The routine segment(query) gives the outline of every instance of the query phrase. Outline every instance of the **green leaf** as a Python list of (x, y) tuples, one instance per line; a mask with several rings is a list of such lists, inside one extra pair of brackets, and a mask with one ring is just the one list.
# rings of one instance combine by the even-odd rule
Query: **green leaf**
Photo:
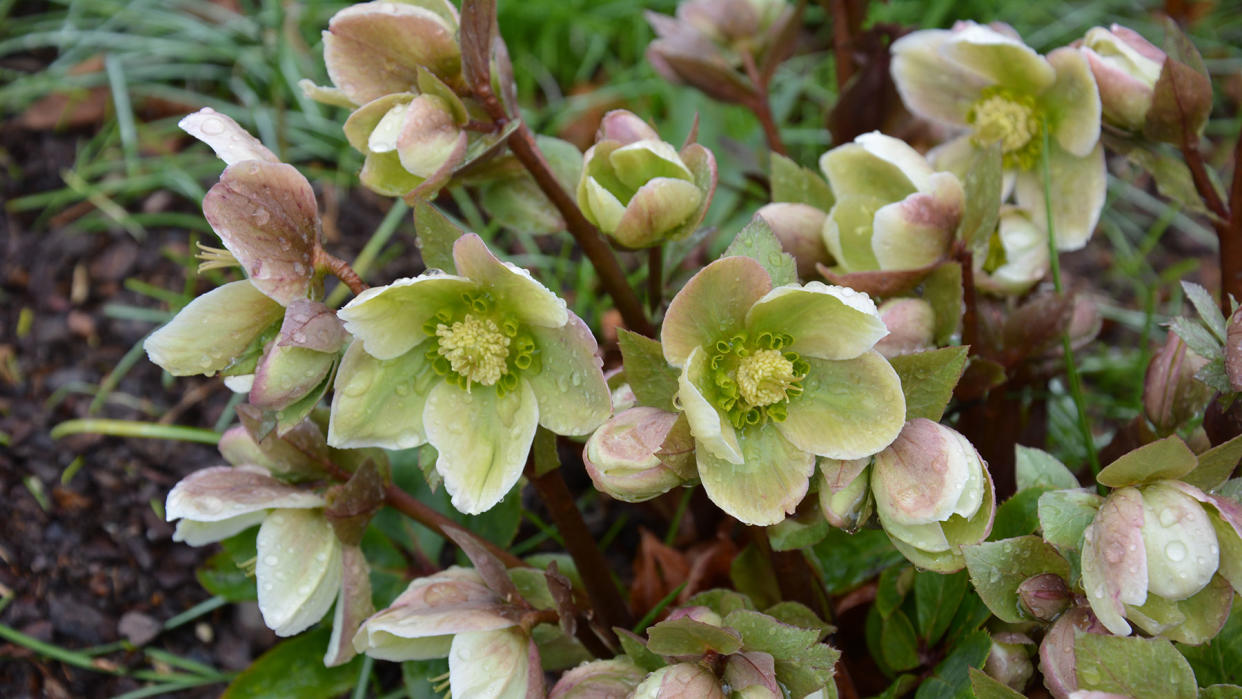
[(698, 655), (711, 650), (724, 656), (736, 652), (742, 648), (741, 638), (731, 630), (698, 621), (689, 617), (682, 617), (677, 619), (664, 621), (649, 627), (647, 631), (648, 641), (647, 646), (650, 651), (662, 655)]
[(693, 595), (683, 606), (704, 606), (712, 610), (723, 618), (738, 610), (755, 610), (755, 606), (749, 596), (735, 591), (722, 588), (716, 588)]
[(965, 571), (947, 575), (928, 571), (921, 571), (915, 575), (914, 585), (916, 617), (920, 636), (929, 646), (935, 644), (945, 632), (956, 613), (968, 588), (968, 579)]
[(648, 649), (645, 640), (626, 629), (614, 628), (625, 655), (638, 666), (650, 672), (658, 669), (666, 664), (663, 659)]
[(356, 683), (363, 661), (362, 655), (343, 665), (329, 668), (324, 666), (323, 659), (331, 633), (330, 627), (323, 626), (279, 643), (259, 657), (247, 668), (234, 678), (222, 695), (222, 699), (250, 699), (257, 696), (266, 699), (329, 699), (352, 689)]
[(438, 269), (450, 273), (456, 273), (452, 252), (454, 243), (464, 232), (428, 202), (420, 199), (414, 203), (414, 218), (418, 244), (424, 265), (429, 269)]
[(895, 671), (900, 671), (914, 668), (920, 664), (918, 652), (918, 639), (912, 623), (903, 611), (898, 610), (880, 621), (880, 636), (881, 640), (879, 651), (888, 667)]
[(914, 582), (915, 570), (912, 566), (893, 566), (883, 571), (879, 578), (876, 594), (875, 608), (882, 617), (887, 617), (901, 605)]
[(935, 421), (939, 421), (965, 368), (968, 350), (967, 346), (956, 346), (897, 356), (890, 359), (890, 363), (899, 375), (905, 395), (907, 420), (923, 417)]
[(1069, 574), (1069, 564), (1055, 549), (1036, 536), (1024, 536), (1002, 541), (987, 542), (962, 548), (970, 578), (979, 596), (997, 617), (1006, 622), (1015, 623), (1031, 620), (1020, 603), (1017, 592), (1018, 586), (1027, 578), (1049, 572), (1066, 578)]
[(1080, 550), (1084, 530), (1090, 524), (1103, 501), (1101, 497), (1085, 490), (1060, 490), (1045, 493), (1039, 497), (1038, 514), (1044, 540), (1053, 545), (1067, 549)]
[(997, 227), (1002, 199), (1003, 172), (1001, 147), (999, 142), (993, 142), (988, 146), (975, 149), (975, 155), (962, 181), (965, 197), (965, 207), (957, 236), (968, 250), (980, 252), (986, 244)]
[(1201, 689), (1198, 695), (1198, 699), (1242, 699), (1242, 687), (1235, 685), (1218, 684), (1206, 687)]
[(1119, 488), (1157, 480), (1176, 480), (1193, 470), (1198, 463), (1195, 455), (1177, 435), (1172, 436), (1144, 445), (1125, 454), (1111, 463), (1099, 472), (1097, 480), (1100, 484), (1114, 488)]
[(1170, 152), (1157, 144), (1133, 147), (1123, 153), (1129, 160), (1152, 175), (1159, 193), (1191, 212), (1202, 215), (1210, 213), (1193, 181), (1193, 177), (1185, 160), (1178, 151)]
[(971, 667), (969, 673), (971, 687), (976, 699), (1008, 699), (1015, 698), (1022, 699), (1023, 695), (997, 680), (991, 677), (981, 670)]
[(777, 524), (766, 528), (768, 533), (772, 549), (776, 551), (789, 551), (812, 546), (824, 538), (831, 527), (819, 512), (818, 508), (813, 508), (807, 511), (807, 517), (788, 517)]
[(1078, 480), (1068, 468), (1054, 456), (1040, 449), (1015, 444), (1015, 462), (1017, 490), (1021, 491), (1028, 488), (1039, 487), (1051, 490), (1068, 489), (1075, 489), (1080, 487)]
[(989, 540), (1001, 540), (1031, 534), (1039, 527), (1037, 511), (1039, 498), (1047, 489), (1040, 487), (1021, 490), (998, 507)]
[(1195, 373), (1194, 378), (1219, 393), (1229, 394), (1233, 391), (1224, 363), (1224, 356), (1220, 355), (1215, 357), (1206, 365), (1202, 367)]
[(972, 588), (968, 588), (965, 596), (956, 613), (950, 623), (944, 637), (944, 644), (950, 647), (957, 644), (961, 639), (978, 629), (993, 616), (991, 611)]
[(777, 679), (788, 688), (793, 696), (805, 696), (831, 683), (835, 664), (841, 653), (819, 641), (821, 634), (819, 628), (805, 628), (784, 623), (770, 616), (755, 611), (738, 610), (725, 617), (724, 623), (738, 631), (743, 638), (745, 650), (765, 652), (773, 656)]
[(1179, 316), (1173, 319), (1169, 325), (1170, 329), (1184, 341), (1189, 349), (1202, 357), (1210, 360), (1223, 356), (1223, 348), (1221, 343), (1217, 341), (1210, 331), (1198, 323), (1188, 318)]
[(748, 544), (734, 559), (730, 567), (730, 579), (737, 591), (742, 593), (757, 601), (759, 606), (768, 606), (777, 602), (781, 598), (778, 580), (767, 557), (752, 545)]
[(780, 154), (771, 153), (771, 194), (773, 202), (784, 202), (808, 204), (826, 212), (830, 210), (835, 202), (835, 197), (827, 181), (811, 169), (799, 166), (796, 162)]
[(1196, 468), (1180, 479), (1206, 491), (1213, 490), (1227, 481), (1242, 458), (1242, 435), (1239, 435), (1198, 455)]
[(618, 342), (622, 355), (626, 379), (634, 393), (639, 404), (671, 412), (676, 411), (672, 400), (678, 390), (678, 371), (667, 363), (659, 342), (622, 328), (618, 332)]
[(1166, 35), (1165, 50), (1168, 57), (1164, 62), (1159, 76), (1153, 88), (1152, 102), (1147, 114), (1144, 133), (1149, 139), (1176, 144), (1197, 139), (1210, 115), (1213, 99), (1212, 86), (1201, 57), (1193, 44), (1172, 19), (1165, 19)]
[(736, 256), (745, 256), (756, 260), (770, 276), (773, 287), (797, 283), (796, 262), (792, 256), (784, 252), (778, 240), (768, 224), (762, 217), (756, 215), (736, 236), (733, 241), (723, 253), (721, 257)]
[(487, 183), (479, 191), (479, 203), (494, 220), (510, 230), (538, 235), (564, 230), (565, 224), (559, 212), (540, 190), (538, 185), (530, 175), (520, 175)]
[(1120, 637), (1083, 633), (1076, 637), (1074, 646), (1077, 665), (1077, 676), (1080, 689), (1117, 693), (1137, 699), (1193, 699), (1197, 694), (1194, 672), (1185, 658), (1177, 652), (1172, 643), (1163, 639), (1147, 639), (1139, 637)]
[(921, 685), (915, 695), (915, 699), (948, 699), (952, 697), (971, 697), (969, 669), (982, 667), (991, 649), (991, 636), (986, 630), (979, 630), (964, 639), (952, 649), (949, 655), (935, 667), (933, 678)]
[(835, 627), (819, 618), (810, 608), (798, 602), (792, 601), (784, 601), (771, 606), (763, 611), (764, 614), (785, 624), (808, 629), (816, 629), (819, 633), (819, 639), (834, 631)]
[(1224, 684), (1242, 684), (1242, 611), (1236, 607), (1216, 637), (1206, 644), (1195, 646), (1176, 644), (1177, 648), (1190, 664), (1200, 686)]
[(211, 594), (220, 596), (232, 602), (257, 600), (256, 580), (237, 564), (227, 551), (220, 551), (211, 557), (196, 570), (196, 577), (201, 585)]
[(935, 319), (934, 340), (937, 345), (947, 344), (960, 328), (963, 310), (963, 294), (961, 266), (955, 262), (940, 264), (924, 280), (924, 298), (932, 307)]
[(852, 535), (834, 528), (823, 540), (810, 550), (811, 560), (817, 567), (827, 593), (833, 595), (842, 593), (873, 577), (889, 566), (904, 560), (903, 556), (894, 547), (883, 531), (878, 529), (864, 530)]

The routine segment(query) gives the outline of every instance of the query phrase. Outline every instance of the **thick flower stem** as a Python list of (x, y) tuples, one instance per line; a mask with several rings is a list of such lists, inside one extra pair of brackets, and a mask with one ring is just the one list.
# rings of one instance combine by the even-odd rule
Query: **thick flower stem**
[(770, 106), (768, 81), (761, 74), (749, 52), (742, 51), (742, 59), (744, 68), (754, 88), (754, 97), (745, 105), (755, 114), (761, 125), (769, 149), (781, 155), (789, 155), (782, 140)]
[(612, 579), (608, 562), (590, 533), (565, 482), (560, 468), (555, 468), (541, 475), (536, 475), (533, 468), (528, 468), (527, 475), (538, 492), (578, 569), (598, 620), (605, 630), (615, 627), (630, 628), (633, 622), (628, 608)]
[(1219, 246), (1219, 268), (1221, 280), (1220, 305), (1224, 313), (1230, 313), (1229, 296), (1242, 300), (1242, 181), (1237, 164), (1242, 153), (1242, 135), (1235, 147), (1235, 171), (1230, 190), (1228, 206), (1221, 198), (1208, 173), (1204, 159), (1198, 147), (1197, 136), (1184, 128), (1180, 149), (1189, 169), (1196, 189), (1213, 218), (1212, 223), (1217, 235)]
[(664, 248), (662, 244), (648, 249), (648, 303), (649, 309), (653, 316), (657, 315), (662, 304), (663, 284), (663, 256)]
[(366, 290), (368, 286), (345, 260), (336, 257), (326, 252), (321, 248), (317, 248), (315, 266), (329, 271), (348, 287), (352, 293), (356, 296)]
[(970, 347), (970, 353), (977, 355), (980, 351), (978, 314), (976, 292), (973, 269), (973, 253), (958, 241), (957, 248), (954, 256), (961, 268), (961, 280), (964, 310), (962, 317), (962, 342)]

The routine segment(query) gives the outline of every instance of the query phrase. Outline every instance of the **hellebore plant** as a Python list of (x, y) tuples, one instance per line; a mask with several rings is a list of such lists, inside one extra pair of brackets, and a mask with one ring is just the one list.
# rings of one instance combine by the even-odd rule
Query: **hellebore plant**
[(1109, 29), (1094, 27), (1087, 32), (1081, 43), (1081, 50), (1086, 57), (1099, 87), (1103, 118), (1106, 123), (1126, 131), (1142, 132), (1152, 103), (1155, 86), (1167, 57), (1165, 53), (1133, 30), (1114, 23)]
[(694, 276), (671, 302), (661, 332), (664, 358), (680, 371), (678, 397), (693, 436), (699, 476), (712, 502), (739, 520), (756, 525), (776, 524), (793, 511), (806, 493), (817, 455), (841, 459), (861, 458), (882, 450), (899, 434), (906, 411), (899, 378), (887, 361), (872, 348), (887, 332), (872, 301), (863, 293), (817, 282), (773, 288), (768, 272), (755, 260), (741, 256), (718, 259)]
[(537, 426), (565, 435), (587, 435), (610, 416), (611, 402), (594, 339), (586, 325), (566, 307), (565, 302), (522, 270), (499, 261), (477, 235), (464, 235), (452, 246), (456, 274), (430, 273), (364, 291), (338, 313), (355, 341), (345, 354), (335, 382), (328, 442), (336, 448), (371, 446), (401, 449), (428, 443), (438, 451), (436, 466), (458, 511), (474, 514), (490, 509), (506, 495), (521, 475)]
[(1104, 203), (1106, 176), (1103, 150), (1100, 144), (1101, 103), (1096, 83), (1084, 54), (1070, 46), (1056, 49), (1044, 57), (1027, 47), (1009, 26), (959, 22), (950, 30), (919, 30), (893, 42), (892, 76), (907, 107), (918, 116), (968, 132), (941, 146), (932, 159), (938, 166), (963, 175), (974, 149), (999, 141), (1007, 177), (1012, 179), (1017, 204), (1026, 209), (1038, 227), (1047, 229), (1046, 204), (1040, 162), (1047, 157), (1051, 178), (1052, 213), (1059, 251), (1081, 249), (1091, 237)]

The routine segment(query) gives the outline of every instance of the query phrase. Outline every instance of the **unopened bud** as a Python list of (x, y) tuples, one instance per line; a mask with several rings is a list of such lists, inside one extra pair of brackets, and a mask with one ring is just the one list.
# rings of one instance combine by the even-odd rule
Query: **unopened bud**
[(1175, 332), (1169, 332), (1164, 345), (1153, 357), (1148, 367), (1144, 380), (1143, 400), (1146, 415), (1160, 434), (1169, 434), (1187, 420), (1201, 413), (1211, 395), (1210, 389), (1195, 378), (1195, 373), (1206, 364), (1207, 360), (1190, 351), (1180, 337)]
[(664, 493), (694, 477), (696, 470), (693, 449), (693, 441), (685, 421), (676, 414), (641, 406), (628, 409), (614, 416), (590, 437), (584, 450), (584, 460), (588, 474), (598, 489), (620, 500), (631, 502), (645, 501)]
[(1020, 584), (1017, 591), (1022, 606), (1031, 616), (1044, 621), (1051, 621), (1057, 617), (1068, 607), (1070, 600), (1070, 591), (1065, 581), (1061, 576), (1051, 573), (1045, 573), (1028, 578)]
[(896, 298), (885, 302), (879, 308), (880, 315), (890, 333), (874, 345), (876, 350), (888, 358), (930, 349), (934, 346), (935, 315), (931, 305), (926, 300), (915, 298)]
[(798, 275), (802, 280), (818, 278), (817, 264), (828, 265), (831, 259), (823, 240), (822, 231), (827, 213), (806, 203), (769, 203), (758, 210), (757, 215), (761, 216), (776, 236), (785, 252), (793, 256), (796, 262)]
[(1111, 28), (1095, 27), (1089, 30), (1083, 40), (1081, 49), (1088, 61), (1099, 88), (1103, 119), (1114, 126), (1132, 132), (1142, 131), (1152, 102), (1155, 87), (1167, 55), (1134, 31), (1114, 23)]

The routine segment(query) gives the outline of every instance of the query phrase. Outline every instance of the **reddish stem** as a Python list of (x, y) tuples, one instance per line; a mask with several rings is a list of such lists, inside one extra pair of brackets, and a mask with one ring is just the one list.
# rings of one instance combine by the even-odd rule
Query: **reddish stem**
[(746, 51), (742, 51), (743, 66), (754, 88), (754, 96), (746, 106), (754, 113), (761, 125), (769, 149), (782, 155), (788, 154), (780, 135), (779, 128), (776, 123), (770, 107), (768, 81), (760, 74), (752, 56)]
[(1211, 180), (1203, 157), (1198, 147), (1197, 136), (1183, 125), (1180, 148), (1191, 174), (1196, 189), (1208, 209), (1214, 216), (1212, 223), (1217, 235), (1219, 247), (1219, 268), (1221, 280), (1220, 306), (1227, 315), (1230, 310), (1229, 296), (1242, 299), (1242, 215), (1236, 217), (1230, 213), (1242, 212), (1242, 184), (1239, 180), (1238, 156), (1242, 151), (1242, 136), (1235, 148), (1235, 170), (1228, 207), (1222, 200)]
[(317, 248), (316, 252), (315, 267), (326, 269), (343, 282), (355, 296), (370, 288), (359, 276), (345, 260), (335, 257), (321, 248)]

